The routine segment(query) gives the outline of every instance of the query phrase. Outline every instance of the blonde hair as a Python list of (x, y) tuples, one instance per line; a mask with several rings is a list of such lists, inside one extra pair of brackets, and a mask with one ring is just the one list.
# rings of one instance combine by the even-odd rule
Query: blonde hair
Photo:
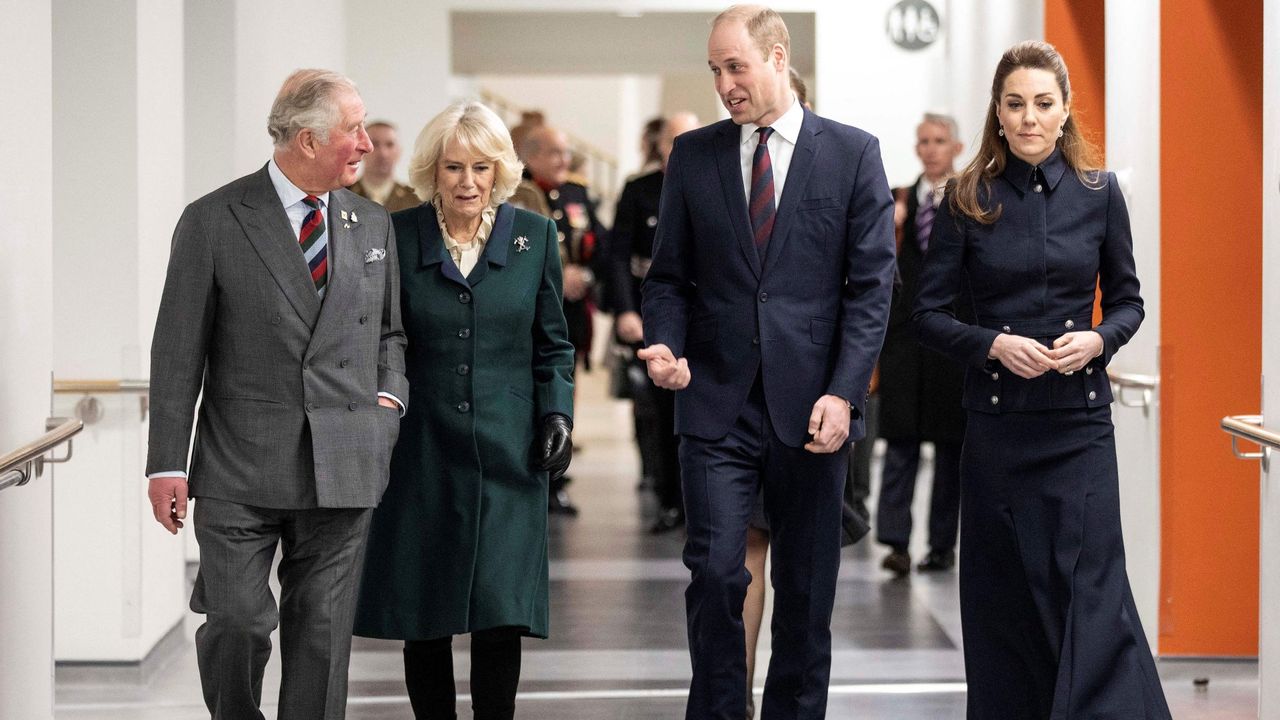
[(340, 121), (339, 95), (345, 92), (358, 94), (355, 84), (348, 78), (336, 72), (320, 69), (301, 69), (295, 71), (285, 80), (274, 101), (268, 117), (268, 131), (277, 149), (284, 149), (302, 129), (310, 129), (322, 145), (329, 143), (329, 132)]
[(523, 167), (514, 150), (509, 131), (499, 117), (489, 108), (477, 101), (460, 101), (452, 104), (430, 121), (417, 136), (409, 165), (409, 180), (421, 200), (432, 201), (436, 194), (436, 170), (444, 150), (450, 142), (457, 141), (463, 150), (493, 162), (495, 166), (495, 181), (490, 200), (491, 206), (497, 207), (507, 200), (514, 192), (521, 180)]
[(790, 53), (789, 32), (785, 23), (777, 12), (767, 6), (742, 4), (732, 6), (721, 12), (712, 22), (713, 28), (727, 21), (742, 22), (745, 26), (749, 36), (761, 52), (764, 58), (768, 58), (775, 44), (781, 44), (789, 61)]
[[(988, 112), (977, 154), (960, 175), (954, 192), (948, 194), (953, 209), (979, 223), (993, 224), (1002, 214), (1002, 206), (984, 207), (979, 196), (979, 185), (988, 192), (993, 179), (1001, 175), (1007, 164), (1009, 149), (1007, 139), (999, 134), (997, 110), (1006, 79), (1014, 71), (1022, 68), (1045, 70), (1054, 74), (1064, 105), (1073, 101), (1066, 64), (1054, 46), (1041, 41), (1024, 41), (1009, 48), (1000, 59), (994, 75)], [(1056, 141), (1064, 160), (1085, 186), (1096, 189), (1101, 187), (1099, 151), (1084, 135), (1074, 113), (1070, 113), (1062, 128), (1062, 136)]]

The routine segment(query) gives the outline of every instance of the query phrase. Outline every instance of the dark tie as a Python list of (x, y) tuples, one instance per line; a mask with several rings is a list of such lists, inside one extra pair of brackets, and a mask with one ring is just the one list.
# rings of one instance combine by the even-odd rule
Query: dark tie
[(756, 248), (762, 258), (774, 225), (776, 211), (775, 206), (775, 192), (771, 161), (767, 142), (774, 129), (767, 127), (762, 127), (757, 130), (759, 137), (753, 160), (749, 212)]
[(323, 298), (327, 281), (327, 246), (324, 216), (319, 198), (308, 194), (302, 201), (312, 209), (304, 218), (299, 235), (299, 241), (318, 294)]
[(918, 207), (915, 222), (916, 237), (922, 252), (927, 252), (931, 230), (936, 211), (934, 200), (934, 191), (932, 187), (926, 195), (925, 202)]

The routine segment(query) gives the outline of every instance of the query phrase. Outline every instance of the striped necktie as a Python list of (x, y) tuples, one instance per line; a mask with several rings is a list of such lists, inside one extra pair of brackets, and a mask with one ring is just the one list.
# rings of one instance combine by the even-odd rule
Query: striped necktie
[(302, 224), (299, 235), (300, 244), (318, 294), (323, 299), (327, 282), (327, 238), (323, 210), (320, 199), (312, 195), (308, 195), (301, 201), (311, 208)]
[(933, 221), (936, 214), (935, 191), (931, 188), (926, 195), (925, 202), (918, 207), (915, 220), (916, 238), (922, 252), (927, 252)]
[(773, 229), (776, 212), (775, 203), (775, 192), (771, 162), (767, 142), (774, 129), (769, 127), (762, 127), (757, 130), (759, 138), (753, 159), (749, 211), (751, 225), (758, 254), (762, 259)]

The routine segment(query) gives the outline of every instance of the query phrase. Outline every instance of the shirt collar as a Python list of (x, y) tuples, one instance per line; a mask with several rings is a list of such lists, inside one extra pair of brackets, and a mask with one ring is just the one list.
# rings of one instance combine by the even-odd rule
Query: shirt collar
[(1037, 166), (1033, 166), (1019, 158), (1011, 152), (1006, 153), (1006, 166), (1002, 175), (1011, 185), (1020, 190), (1025, 190), (1031, 186), (1035, 178), (1037, 169), (1051, 191), (1055, 189), (1066, 169), (1066, 163), (1059, 148), (1055, 147), (1054, 151)]
[[(268, 163), (268, 173), (283, 207), (287, 209), (301, 202), (308, 194), (292, 183), (278, 166), (273, 156)], [(321, 203), (322, 208), (328, 207), (329, 191), (317, 196)]]
[[(789, 109), (770, 126), (779, 137), (796, 146), (803, 121), (804, 112), (803, 107), (793, 93), (793, 101)], [(762, 126), (752, 123), (748, 123), (741, 126), (741, 145), (750, 142), (755, 142), (756, 132)]]

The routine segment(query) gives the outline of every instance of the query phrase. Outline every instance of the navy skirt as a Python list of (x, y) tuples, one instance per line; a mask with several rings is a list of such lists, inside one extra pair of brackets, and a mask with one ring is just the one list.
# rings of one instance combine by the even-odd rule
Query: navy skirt
[(1114, 432), (1109, 406), (994, 415), (969, 412), (961, 466), (962, 499), (960, 551), (960, 588), (969, 720), (1169, 720), (1170, 714), (1129, 587), (1122, 542)]

